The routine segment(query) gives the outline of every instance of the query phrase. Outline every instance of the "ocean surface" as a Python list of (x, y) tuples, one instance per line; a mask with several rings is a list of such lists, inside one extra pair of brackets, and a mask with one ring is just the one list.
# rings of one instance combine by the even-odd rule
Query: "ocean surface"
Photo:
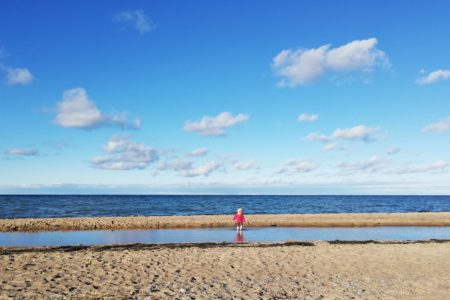
[(244, 195), (91, 195), (0, 195), (0, 218), (31, 218), (56, 217), (126, 216), (200, 215), (233, 214), (238, 207), (242, 207), (246, 214), (280, 214), (329, 213), (416, 212), (435, 212), (450, 211), (450, 196), (320, 196)]

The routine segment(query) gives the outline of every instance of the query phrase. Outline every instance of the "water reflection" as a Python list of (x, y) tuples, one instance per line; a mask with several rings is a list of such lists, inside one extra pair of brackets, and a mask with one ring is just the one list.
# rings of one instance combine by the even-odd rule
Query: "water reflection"
[(244, 238), (244, 236), (243, 231), (237, 231), (237, 233), (234, 240), (237, 243), (241, 243), (245, 241)]

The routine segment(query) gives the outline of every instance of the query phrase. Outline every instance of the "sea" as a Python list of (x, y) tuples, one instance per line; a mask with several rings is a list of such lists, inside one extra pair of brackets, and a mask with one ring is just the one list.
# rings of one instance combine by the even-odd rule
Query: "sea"
[(332, 213), (384, 213), (407, 212), (450, 212), (450, 196), (421, 196), (339, 195), (229, 195), (0, 195), (0, 218), (33, 218), (66, 217), (126, 216), (165, 216), (233, 214), (237, 208), (242, 207), (246, 214), (309, 214)]

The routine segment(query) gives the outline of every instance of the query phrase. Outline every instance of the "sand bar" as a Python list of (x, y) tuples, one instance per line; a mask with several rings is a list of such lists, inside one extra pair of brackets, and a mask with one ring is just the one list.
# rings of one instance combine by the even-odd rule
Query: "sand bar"
[[(198, 216), (156, 216), (146, 217), (142, 216), (130, 217), (100, 217), (78, 218), (43, 218), (13, 219), (0, 219), (0, 232), (15, 231), (53, 231), (98, 230), (151, 229), (176, 228), (201, 228), (228, 227), (233, 225), (232, 216), (228, 215), (202, 215)], [(271, 226), (284, 227), (363, 227), (386, 226), (450, 226), (450, 212), (425, 212), (421, 213), (375, 213), (353, 214), (290, 214), (280, 215), (247, 215), (247, 227), (267, 227)]]
[(87, 299), (243, 299), (447, 299), (450, 292), (449, 272), (450, 268), (450, 242), (372, 242), (330, 243), (324, 242), (241, 244), (217, 244), (123, 245), (84, 247), (44, 247), (20, 249), (0, 248), (0, 299), (65, 299), (78, 298)]

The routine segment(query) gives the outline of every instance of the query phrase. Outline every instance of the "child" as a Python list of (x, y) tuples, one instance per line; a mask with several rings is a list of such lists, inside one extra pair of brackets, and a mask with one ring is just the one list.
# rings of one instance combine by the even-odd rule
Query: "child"
[(245, 221), (245, 216), (244, 216), (242, 208), (238, 208), (236, 213), (233, 218), (233, 219), (235, 222), (236, 226), (236, 230), (238, 231), (242, 231), (243, 225), (243, 224)]

